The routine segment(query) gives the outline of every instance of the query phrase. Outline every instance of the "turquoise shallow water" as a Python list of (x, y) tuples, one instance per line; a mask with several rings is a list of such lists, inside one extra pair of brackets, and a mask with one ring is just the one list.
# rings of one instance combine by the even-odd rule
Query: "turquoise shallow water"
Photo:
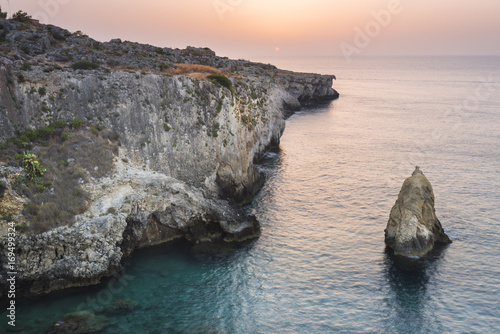
[[(309, 108), (289, 119), (279, 152), (269, 153), (259, 167), (269, 176), (266, 185), (247, 209), (262, 222), (262, 237), (244, 248), (221, 255), (196, 254), (185, 245), (139, 251), (125, 263), (125, 276), (101, 288), (67, 296), (24, 302), (18, 310), (21, 333), (41, 333), (64, 313), (93, 308), (98, 313), (106, 304), (121, 299), (131, 300), (136, 304), (131, 311), (108, 315), (111, 324), (104, 333), (500, 333), (500, 270), (498, 266), (500, 238), (500, 58), (372, 58), (354, 60), (350, 65), (338, 59), (265, 59), (285, 69), (338, 75), (335, 85), (342, 97), (333, 103)], [(437, 214), (454, 243), (424, 259), (404, 261), (391, 255), (384, 247), (383, 231), (403, 180), (411, 174), (415, 165), (419, 165), (434, 187)], [(1, 322), (0, 332), (7, 327)]]

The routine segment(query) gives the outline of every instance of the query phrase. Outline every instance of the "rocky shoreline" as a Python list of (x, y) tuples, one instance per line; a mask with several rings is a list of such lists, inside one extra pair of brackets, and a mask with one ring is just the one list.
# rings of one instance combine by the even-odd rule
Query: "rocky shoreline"
[[(122, 261), (137, 248), (185, 239), (194, 244), (213, 242), (241, 243), (259, 236), (261, 227), (255, 218), (244, 214), (240, 206), (249, 202), (265, 181), (254, 165), (267, 150), (278, 145), (285, 126), (285, 119), (304, 105), (333, 100), (339, 95), (332, 87), (334, 76), (287, 72), (270, 65), (218, 57), (210, 49), (189, 47), (184, 50), (161, 48), (118, 40), (102, 43), (83, 35), (52, 26), (0, 20), (0, 117), (0, 179), (2, 190), (0, 201), (0, 216), (7, 217), (18, 227), (15, 251), (18, 289), (21, 295), (36, 296), (73, 287), (94, 285), (120, 271)], [(72, 194), (81, 193), (85, 206), (65, 224), (55, 225), (40, 233), (32, 233), (30, 227), (49, 205), (42, 201), (29, 217), (27, 211), (33, 199), (19, 192), (19, 180), (25, 172), (10, 156), (28, 149), (39, 155), (41, 164), (54, 167), (47, 174), (76, 175), (75, 189), (61, 189)], [(7, 291), (7, 220), (0, 220), (1, 295)], [(37, 195), (55, 207), (51, 214), (65, 209), (57, 200), (57, 187), (46, 182)], [(78, 128), (72, 125), (74, 120), (83, 120)], [(34, 133), (40, 134), (36, 139), (28, 136)], [(49, 128), (57, 122), (61, 128)], [(210, 75), (226, 80), (212, 80)], [(39, 129), (53, 129), (47, 134)]]

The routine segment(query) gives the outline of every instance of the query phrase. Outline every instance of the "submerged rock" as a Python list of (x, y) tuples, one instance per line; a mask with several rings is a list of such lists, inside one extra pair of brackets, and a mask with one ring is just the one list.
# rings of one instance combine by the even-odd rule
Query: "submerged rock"
[(393, 249), (396, 255), (411, 256), (423, 256), (433, 248), (436, 243), (441, 243), (446, 244), (452, 242), (449, 237), (445, 234), (440, 222), (435, 213), (434, 200), (434, 195), (431, 184), (422, 172), (417, 166), (411, 177), (407, 178), (404, 182), (396, 202), (391, 211), (390, 216), (385, 232), (385, 242), (389, 247)]
[(132, 300), (122, 299), (117, 299), (107, 306), (103, 311), (104, 314), (114, 315), (117, 314), (122, 314), (130, 312), (135, 308), (136, 304)]
[(49, 334), (64, 334), (69, 333), (73, 334), (80, 333), (96, 333), (100, 332), (106, 328), (109, 324), (109, 319), (103, 316), (96, 316), (93, 312), (89, 311), (80, 311), (82, 312), (77, 312), (66, 315), (59, 321), (53, 324), (46, 333)]

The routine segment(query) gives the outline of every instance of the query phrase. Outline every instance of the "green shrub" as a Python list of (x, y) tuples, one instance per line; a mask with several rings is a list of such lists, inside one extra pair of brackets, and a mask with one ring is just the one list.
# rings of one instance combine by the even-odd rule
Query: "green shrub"
[(22, 165), (27, 174), (28, 179), (34, 180), (37, 177), (42, 177), (46, 170), (40, 163), (38, 160), (36, 155), (32, 154), (28, 151), (26, 151), (23, 155)]
[(103, 126), (105, 125), (101, 123), (99, 124), (90, 124), (90, 129), (93, 134), (97, 135), (97, 133), (105, 129), (107, 127)]
[(85, 193), (84, 192), (81, 188), (78, 188), (73, 191), (73, 196), (77, 197), (81, 197), (84, 196)]
[(30, 23), (32, 17), (25, 12), (24, 12), (20, 10), (19, 11), (12, 15), (12, 19), (19, 22), (26, 23)]
[(109, 209), (108, 207), (107, 213), (110, 214), (116, 214), (116, 209), (114, 207), (110, 207)]
[(10, 142), (16, 146), (18, 148), (28, 148), (31, 146), (31, 142), (29, 138), (25, 135), (23, 134), (18, 137), (16, 137), (9, 139), (9, 143)]
[(220, 125), (217, 121), (216, 125), (215, 123), (214, 126), (212, 130), (212, 136), (214, 137), (218, 137), (218, 132), (220, 129)]
[(6, 19), (7, 17), (7, 12), (2, 12), (1, 10), (1, 6), (0, 8), (0, 19)]
[(164, 123), (163, 126), (165, 131), (167, 131), (167, 132), (171, 130), (170, 126), (166, 123)]
[(4, 195), (6, 188), (6, 186), (4, 182), (2, 181), (0, 181), (0, 197), (1, 199)]
[(47, 126), (36, 130), (36, 138), (39, 139), (43, 139), (54, 134), (55, 130), (55, 128), (51, 126)]
[(50, 126), (54, 127), (55, 128), (64, 128), (67, 124), (67, 122), (63, 120), (60, 120), (56, 121), (50, 124)]
[(76, 70), (80, 69), (84, 70), (88, 70), (95, 69), (99, 68), (99, 64), (93, 62), (91, 61), (84, 60), (80, 61), (77, 61), (72, 64), (71, 67), (72, 68)]
[(46, 89), (44, 87), (40, 87), (38, 90), (39, 95), (41, 96), (45, 96), (46, 94)]
[(28, 228), (28, 227), (24, 222), (23, 224), (19, 224), (15, 226), (16, 230), (16, 231), (21, 232), (25, 232)]
[(84, 119), (78, 118), (70, 122), (70, 126), (75, 129), (78, 129), (82, 127), (85, 123)]
[(0, 220), (4, 220), (8, 222), (12, 221), (12, 214), (7, 214), (9, 215), (5, 215), (1, 217), (0, 216)]
[(73, 135), (73, 133), (68, 131), (69, 132), (66, 132), (62, 133), (61, 137), (64, 141), (65, 140), (69, 138)]
[(226, 76), (218, 74), (211, 74), (207, 76), (207, 80), (208, 79), (219, 84), (224, 87), (229, 88), (227, 89), (232, 90), (232, 83)]
[(30, 70), (31, 68), (31, 64), (28, 62), (24, 62), (21, 68), (24, 71)]
[(30, 140), (32, 141), (36, 139), (37, 138), (37, 134), (35, 130), (28, 129), (22, 134), (25, 136)]
[(41, 112), (48, 113), (52, 110), (48, 107), (48, 106), (45, 101), (42, 104), (41, 110), (43, 111)]
[(217, 107), (217, 113), (218, 115), (221, 111), (223, 106), (223, 102), (224, 101), (220, 100)]

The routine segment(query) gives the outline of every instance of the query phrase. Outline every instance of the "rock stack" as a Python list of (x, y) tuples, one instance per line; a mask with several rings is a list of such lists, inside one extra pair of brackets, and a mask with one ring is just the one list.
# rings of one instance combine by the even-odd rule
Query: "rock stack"
[(411, 256), (423, 256), (433, 248), (435, 244), (439, 243), (446, 244), (452, 242), (450, 238), (445, 234), (440, 222), (435, 213), (434, 200), (434, 194), (430, 183), (418, 166), (410, 177), (404, 181), (397, 200), (391, 211), (388, 223), (385, 232), (385, 242), (389, 247), (393, 249), (396, 255)]

